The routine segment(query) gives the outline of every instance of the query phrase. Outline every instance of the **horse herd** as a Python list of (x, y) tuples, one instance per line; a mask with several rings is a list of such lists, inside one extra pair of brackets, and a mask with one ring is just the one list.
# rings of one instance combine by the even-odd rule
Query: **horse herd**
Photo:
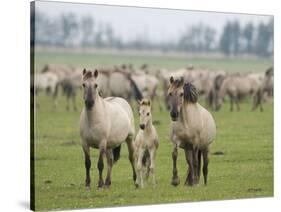
[[(170, 71), (163, 69), (156, 71), (154, 75), (149, 72), (146, 64), (136, 71), (131, 65), (107, 67), (99, 67), (93, 71), (77, 68), (71, 66), (47, 64), (35, 78), (35, 94), (42, 90), (52, 95), (54, 107), (57, 106), (58, 91), (60, 87), (67, 100), (67, 109), (70, 110), (70, 99), (73, 103), (73, 108), (77, 110), (75, 98), (77, 93), (77, 89), (82, 88), (84, 106), (80, 116), (80, 135), (85, 158), (86, 180), (86, 188), (90, 188), (91, 181), (90, 174), (91, 163), (90, 154), (90, 148), (95, 148), (99, 150), (99, 156), (97, 166), (99, 173), (98, 187), (109, 187), (111, 183), (111, 173), (113, 165), (120, 157), (121, 144), (126, 142), (133, 174), (133, 180), (136, 187), (144, 188), (144, 180), (152, 175), (153, 186), (156, 186), (155, 171), (155, 158), (159, 143), (159, 139), (157, 131), (153, 125), (152, 116), (152, 108), (154, 99), (158, 101), (162, 111), (162, 105), (159, 97), (163, 97), (165, 105), (170, 112), (171, 123), (170, 130), (170, 139), (173, 145), (172, 155), (173, 167), (171, 184), (177, 186), (180, 182), (177, 169), (178, 148), (184, 149), (188, 168), (185, 184), (191, 186), (199, 183), (201, 168), (201, 162), (203, 158), (203, 168), (204, 184), (207, 184), (209, 156), (209, 149), (216, 136), (216, 127), (215, 122), (210, 112), (198, 103), (199, 94), (206, 100), (206, 106), (213, 110), (219, 110), (228, 94), (230, 101), (232, 111), (234, 103), (239, 111), (239, 103), (246, 97), (253, 97), (253, 111), (259, 106), (261, 111), (264, 110), (261, 103), (273, 96), (273, 68), (267, 69), (264, 73), (228, 74), (224, 71), (211, 71), (204, 69), (196, 69), (191, 66), (175, 71)], [(135, 123), (131, 103), (133, 96), (138, 100), (139, 122), (139, 131), (135, 133)], [(104, 157), (107, 162), (107, 175), (103, 181)], [(161, 86), (162, 92), (158, 91)]]
[[(212, 110), (220, 110), (228, 95), (229, 99), (231, 112), (236, 104), (237, 110), (240, 110), (240, 102), (250, 97), (253, 101), (252, 106), (252, 111), (259, 107), (261, 111), (263, 110), (262, 103), (273, 98), (273, 68), (271, 67), (264, 72), (234, 73), (230, 74), (222, 70), (210, 70), (202, 68), (196, 68), (190, 66), (176, 70), (159, 69), (154, 71), (149, 70), (146, 64), (136, 70), (132, 65), (124, 65), (117, 66), (105, 66), (97, 67), (99, 74), (98, 82), (100, 95), (103, 97), (115, 96), (125, 98), (131, 104), (133, 98), (140, 99), (140, 95), (153, 101), (158, 101), (161, 110), (165, 104), (166, 109), (170, 110), (170, 102), (168, 92), (169, 80), (171, 76), (178, 79), (183, 76), (185, 82), (192, 82), (196, 88), (198, 93), (205, 101), (205, 106)], [(42, 71), (36, 74), (34, 86), (36, 93), (43, 91), (52, 96), (53, 102), (53, 108), (57, 107), (58, 101), (58, 92), (60, 87), (62, 92), (66, 97), (67, 103), (66, 109), (70, 110), (70, 103), (72, 101), (73, 109), (77, 111), (76, 100), (77, 90), (81, 89), (81, 68), (68, 65), (52, 64), (48, 64), (43, 67)], [(160, 101), (161, 98), (165, 101)]]

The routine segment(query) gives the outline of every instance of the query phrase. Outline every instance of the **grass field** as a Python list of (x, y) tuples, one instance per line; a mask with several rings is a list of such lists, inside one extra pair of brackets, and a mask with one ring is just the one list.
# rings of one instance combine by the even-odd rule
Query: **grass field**
[[(161, 140), (156, 159), (156, 174), (157, 186), (154, 190), (150, 180), (144, 190), (136, 190), (133, 183), (131, 169), (128, 158), (127, 146), (122, 144), (121, 157), (113, 169), (112, 178), (112, 184), (110, 189), (97, 190), (98, 171), (96, 167), (98, 150), (91, 150), (92, 168), (91, 167), (92, 186), (91, 191), (86, 191), (84, 186), (85, 174), (83, 153), (80, 145), (79, 130), (79, 117), (82, 106), (81, 94), (78, 98), (79, 104), (79, 111), (65, 111), (65, 99), (60, 97), (58, 109), (53, 110), (50, 98), (42, 94), (37, 99), (41, 107), (36, 109), (35, 126), (36, 135), (35, 148), (35, 206), (37, 210), (100, 207), (148, 204), (229, 199), (273, 196), (273, 104), (264, 104), (264, 112), (250, 112), (250, 102), (242, 103), (240, 112), (230, 112), (228, 104), (223, 105), (222, 111), (213, 113), (217, 126), (217, 138), (211, 149), (208, 186), (203, 185), (202, 178), (199, 185), (192, 187), (184, 186), (187, 168), (183, 150), (179, 151), (178, 166), (181, 183), (177, 188), (170, 185), (172, 173), (172, 163), (171, 154), (172, 146), (169, 140), (169, 129), (170, 117), (167, 111), (159, 111), (156, 104), (152, 115), (160, 124), (156, 126)], [(112, 56), (68, 55), (64, 56), (60, 54), (48, 55), (41, 53), (36, 56), (36, 62), (38, 66), (48, 62), (75, 64), (88, 66), (97, 64), (118, 64), (130, 62), (136, 65), (147, 63), (153, 67), (181, 67), (187, 64), (184, 59), (163, 59), (147, 57), (132, 57)], [(246, 70), (252, 68), (261, 71), (270, 65), (270, 61), (264, 60), (243, 61), (237, 60), (228, 60), (214, 61), (210, 59), (197, 59), (190, 62), (194, 64), (216, 68), (226, 68), (231, 71)], [(223, 152), (223, 155), (214, 155), (219, 151)], [(136, 126), (138, 122), (138, 118), (135, 113)]]

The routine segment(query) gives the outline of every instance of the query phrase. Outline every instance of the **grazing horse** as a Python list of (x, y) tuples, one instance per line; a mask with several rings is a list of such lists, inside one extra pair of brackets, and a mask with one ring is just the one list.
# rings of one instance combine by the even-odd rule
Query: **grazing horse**
[(171, 125), (171, 140), (173, 144), (173, 150), (172, 154), (173, 164), (173, 175), (171, 185), (177, 186), (180, 182), (177, 170), (177, 164), (178, 148), (184, 148), (186, 160), (189, 166), (188, 173), (185, 184), (191, 186), (199, 182), (201, 165), (201, 154), (202, 152), (204, 162), (203, 167), (204, 180), (205, 186), (207, 183), (209, 155), (209, 149), (211, 144), (214, 140), (216, 135), (216, 126), (213, 118), (211, 114), (197, 102), (197, 98), (198, 98), (195, 86), (190, 83), (185, 83), (183, 78), (174, 80), (172, 76), (170, 79), (170, 85), (168, 90), (168, 94), (171, 98), (170, 99), (171, 108), (170, 115), (172, 120)]
[[(93, 73), (84, 69), (83, 72), (83, 97), (85, 105), (80, 116), (80, 135), (82, 142), (82, 146), (85, 157), (86, 179), (86, 188), (90, 188), (90, 169), (91, 165), (90, 154), (90, 146), (99, 150), (99, 158), (97, 166), (99, 171), (99, 176), (98, 187), (109, 187), (111, 183), (111, 170), (114, 162), (118, 160), (120, 156), (120, 152), (121, 144), (126, 141), (129, 153), (129, 158), (133, 171), (133, 179), (135, 183), (136, 175), (134, 165), (134, 152), (133, 141), (135, 133), (133, 112), (127, 101), (122, 98), (114, 97), (102, 98), (99, 94), (99, 85), (97, 84), (98, 72), (96, 69)], [(104, 168), (103, 159), (106, 155), (107, 163), (107, 177), (104, 183), (102, 173)]]
[(155, 173), (155, 161), (156, 151), (159, 145), (159, 141), (157, 132), (155, 128), (152, 123), (151, 105), (150, 100), (144, 99), (139, 102), (140, 106), (139, 112), (140, 118), (140, 129), (137, 134), (134, 142), (135, 148), (135, 159), (137, 172), (136, 187), (144, 187), (143, 179), (144, 171), (145, 166), (147, 166), (147, 178), (149, 175), (149, 171), (152, 175), (152, 179), (154, 188), (156, 186)]
[(219, 91), (218, 94), (217, 110), (219, 110), (221, 107), (225, 96), (228, 95), (230, 99), (230, 111), (233, 111), (233, 107), (234, 103), (236, 104), (238, 112), (240, 109), (239, 102), (244, 98), (249, 96), (253, 97), (254, 101), (253, 108), (254, 110), (259, 104), (261, 112), (263, 110), (262, 106), (261, 95), (261, 80), (256, 77), (245, 75), (238, 74), (234, 74), (226, 77), (223, 81)]

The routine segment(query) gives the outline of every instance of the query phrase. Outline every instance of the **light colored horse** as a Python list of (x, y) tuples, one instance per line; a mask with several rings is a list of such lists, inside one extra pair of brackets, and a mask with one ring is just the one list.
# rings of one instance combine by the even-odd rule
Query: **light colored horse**
[(218, 102), (217, 109), (219, 110), (223, 102), (224, 96), (228, 95), (230, 99), (230, 110), (233, 111), (233, 107), (234, 103), (236, 104), (237, 108), (237, 110), (241, 110), (240, 109), (239, 103), (243, 98), (251, 96), (254, 100), (253, 109), (255, 109), (259, 104), (261, 112), (263, 110), (262, 106), (261, 95), (261, 80), (256, 76), (250, 76), (243, 74), (231, 74), (233, 75), (229, 75), (224, 79), (218, 94)]
[[(36, 73), (35, 76), (34, 83), (35, 93), (37, 96), (39, 92), (42, 91), (46, 91), (47, 94), (52, 96), (53, 102), (53, 106), (56, 107), (56, 100), (55, 95), (56, 89), (58, 82), (58, 78), (56, 74), (49, 72), (45, 72), (47, 73)], [(37, 106), (39, 106), (39, 103), (37, 103)]]
[(203, 167), (204, 180), (205, 186), (207, 183), (209, 152), (210, 146), (214, 140), (216, 135), (216, 127), (215, 122), (211, 114), (197, 102), (197, 95), (196, 88), (190, 83), (185, 83), (183, 78), (174, 80), (173, 76), (170, 79), (170, 85), (168, 91), (170, 98), (171, 109), (170, 114), (172, 120), (171, 125), (171, 140), (173, 144), (173, 151), (172, 155), (173, 163), (173, 175), (171, 185), (177, 186), (180, 182), (177, 169), (177, 163), (178, 149), (179, 147), (185, 150), (186, 161), (187, 161), (189, 168), (185, 184), (192, 185), (199, 182), (201, 165), (201, 154), (202, 152), (204, 164)]
[(147, 166), (147, 178), (150, 172), (152, 174), (152, 178), (153, 186), (156, 187), (155, 172), (155, 158), (157, 149), (159, 145), (159, 141), (157, 132), (155, 128), (152, 123), (151, 105), (150, 100), (144, 99), (139, 102), (140, 104), (139, 114), (140, 118), (140, 129), (137, 134), (134, 142), (135, 148), (135, 158), (137, 174), (136, 183), (137, 188), (139, 185), (142, 189), (144, 186), (144, 181), (143, 179), (145, 166)]
[(132, 79), (131, 74), (128, 70), (127, 66), (123, 67), (124, 65), (121, 68), (116, 66), (114, 71), (110, 74), (109, 82), (109, 86), (110, 92), (112, 96), (120, 97), (124, 98), (131, 103), (132, 97), (134, 97), (138, 100), (142, 100), (142, 94), (138, 87), (136, 82)]
[[(90, 188), (90, 169), (91, 165), (90, 154), (90, 147), (99, 149), (99, 158), (98, 162), (99, 178), (98, 187), (110, 186), (111, 182), (111, 170), (114, 162), (115, 162), (119, 159), (121, 144), (126, 140), (129, 152), (129, 158), (133, 171), (133, 179), (135, 183), (136, 175), (134, 165), (134, 152), (133, 141), (135, 133), (133, 112), (127, 101), (122, 98), (114, 97), (102, 98), (99, 94), (99, 85), (97, 84), (98, 72), (96, 69), (93, 73), (84, 69), (83, 72), (83, 97), (85, 105), (80, 116), (80, 135), (82, 142), (82, 146), (85, 157), (86, 179), (86, 188)], [(105, 154), (107, 159), (107, 177), (104, 183), (102, 173), (104, 168), (103, 159)]]

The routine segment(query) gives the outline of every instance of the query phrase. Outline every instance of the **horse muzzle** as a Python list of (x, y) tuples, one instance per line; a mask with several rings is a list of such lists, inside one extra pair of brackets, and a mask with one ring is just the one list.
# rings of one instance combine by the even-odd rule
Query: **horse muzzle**
[(143, 124), (141, 124), (139, 125), (140, 129), (144, 130), (145, 129), (145, 125)]
[(85, 105), (87, 110), (91, 110), (94, 105), (94, 100), (85, 100)]
[(172, 121), (177, 121), (178, 120), (179, 112), (173, 111), (171, 111), (170, 114)]

